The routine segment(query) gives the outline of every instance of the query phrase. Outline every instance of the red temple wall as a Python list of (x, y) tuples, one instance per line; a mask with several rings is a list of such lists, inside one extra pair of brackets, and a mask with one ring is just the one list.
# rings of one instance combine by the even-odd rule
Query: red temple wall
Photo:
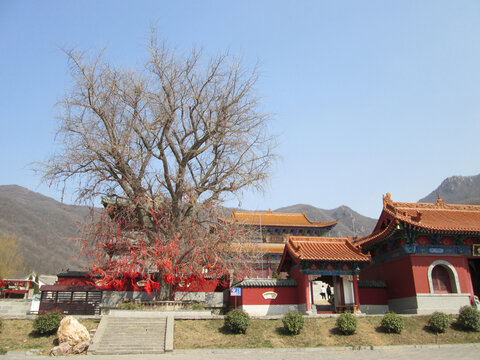
[(202, 280), (204, 281), (196, 280), (198, 281), (193, 281), (187, 286), (183, 286), (179, 285), (175, 286), (175, 291), (178, 292), (214, 292), (219, 284), (220, 286), (220, 281), (218, 280)]
[[(244, 305), (280, 305), (297, 304), (298, 298), (298, 289), (295, 287), (264, 287), (260, 288), (242, 288), (242, 296), (237, 297), (236, 306)], [(277, 293), (277, 297), (274, 299), (264, 299), (263, 294), (267, 292), (273, 292)], [(229, 303), (231, 307), (235, 306), (235, 297), (230, 296)]]
[[(360, 272), (360, 280), (380, 280), (385, 281), (387, 288), (387, 295), (388, 299), (400, 298), (414, 296), (416, 293), (415, 289), (414, 276), (410, 256), (406, 256), (386, 263), (375, 264), (364, 269)], [(364, 303), (360, 297), (361, 303)]]
[(359, 300), (361, 305), (388, 305), (387, 289), (385, 288), (359, 288)]
[(90, 285), (91, 280), (89, 277), (85, 277), (71, 278), (72, 277), (65, 278), (59, 277), (56, 282), (57, 285), (77, 286), (83, 286)]
[(428, 271), (429, 267), (434, 261), (443, 260), (451, 264), (457, 272), (461, 293), (473, 293), (467, 258), (463, 256), (426, 256), (414, 255), (411, 256), (415, 285), (417, 293), (430, 293), (430, 290), (428, 278)]
[(297, 267), (289, 272), (290, 276), (294, 278), (298, 284), (296, 289), (298, 293), (297, 304), (306, 304), (307, 310), (310, 310), (311, 304), (311, 298), (308, 279), (308, 276), (301, 273), (300, 271), (300, 267)]
[[(455, 269), (458, 275), (461, 293), (473, 293), (467, 259), (463, 256), (444, 256), (422, 255), (407, 255), (407, 256), (385, 263), (373, 265), (361, 271), (360, 276), (360, 280), (384, 280), (387, 286), (387, 298), (392, 299), (415, 296), (420, 293), (430, 293), (428, 274), (428, 268), (434, 261), (441, 260), (449, 262)], [(364, 299), (368, 299), (369, 297), (364, 291), (362, 299), (362, 289), (360, 289), (360, 300), (362, 304), (367, 304)]]

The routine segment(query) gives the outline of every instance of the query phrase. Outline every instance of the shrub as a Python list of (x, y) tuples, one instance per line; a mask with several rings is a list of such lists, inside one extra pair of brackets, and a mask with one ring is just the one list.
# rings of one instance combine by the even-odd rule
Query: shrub
[(304, 326), (304, 319), (302, 315), (298, 312), (296, 311), (288, 311), (284, 316), (282, 320), (285, 331), (289, 333), (290, 334), (295, 335), (299, 334), (301, 330)]
[(404, 327), (404, 321), (400, 316), (393, 312), (387, 312), (384, 316), (381, 322), (383, 329), (386, 333), (393, 333), (400, 334), (402, 331)]
[(336, 325), (337, 327), (342, 334), (346, 335), (350, 335), (355, 333), (357, 329), (357, 320), (355, 316), (351, 313), (343, 313), (337, 318)]
[(3, 324), (2, 319), (0, 319), (0, 334), (2, 331)]
[(448, 328), (450, 324), (450, 319), (448, 315), (442, 312), (434, 312), (430, 318), (429, 319), (428, 324), (431, 330), (436, 333), (445, 333)]
[(34, 330), (39, 334), (44, 335), (48, 335), (52, 334), (56, 332), (62, 319), (62, 314), (59, 312), (50, 312), (52, 313), (47, 313), (43, 315), (40, 315), (34, 320), (33, 325)]
[(468, 305), (461, 308), (459, 314), (457, 321), (458, 321), (458, 324), (466, 330), (476, 331), (479, 332), (480, 330), (480, 311)]
[(250, 318), (247, 313), (240, 309), (234, 309), (225, 315), (224, 321), (224, 325), (230, 332), (237, 333), (245, 333), (250, 323)]
[(123, 310), (136, 310), (141, 308), (141, 304), (133, 302), (134, 301), (127, 301), (129, 302), (125, 302), (118, 304), (118, 309)]
[(197, 303), (193, 303), (191, 306), (192, 310), (197, 311), (201, 310), (205, 310), (205, 303), (201, 302)]

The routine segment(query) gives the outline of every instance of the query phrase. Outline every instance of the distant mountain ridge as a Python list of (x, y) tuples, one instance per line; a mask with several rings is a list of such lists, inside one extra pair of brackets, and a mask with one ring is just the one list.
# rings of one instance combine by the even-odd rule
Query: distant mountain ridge
[(435, 190), (425, 197), (419, 200), (419, 202), (428, 203), (435, 203), (439, 195), (446, 203), (459, 204), (480, 205), (480, 175), (476, 175), (474, 176), (454, 176), (446, 178)]
[[(87, 265), (86, 259), (78, 259), (78, 246), (74, 239), (79, 236), (78, 228), (81, 223), (90, 213), (90, 208), (86, 206), (67, 205), (45, 196), (16, 185), (1, 185), (0, 190), (0, 233), (9, 233), (18, 235), (20, 246), (23, 251), (23, 255), (26, 273), (33, 271), (50, 274), (55, 274), (67, 269), (79, 269)], [(326, 235), (331, 237), (362, 236), (368, 235), (375, 225), (376, 220), (363, 216), (344, 206), (330, 210), (323, 210), (310, 205), (298, 204), (275, 210), (283, 212), (305, 212), (308, 218), (313, 221), (329, 222), (335, 220), (339, 223)]]
[[(16, 185), (1, 185), (0, 190), (0, 233), (16, 233), (19, 238), (20, 246), (23, 251), (25, 273), (36, 271), (41, 273), (54, 274), (66, 269), (80, 269), (87, 264), (86, 259), (78, 259), (78, 246), (73, 239), (79, 237), (78, 226), (90, 213), (90, 208), (86, 206), (67, 205), (45, 196)], [(337, 225), (325, 236), (336, 237), (357, 236), (362, 237), (370, 234), (378, 220), (361, 215), (344, 205), (329, 211), (305, 204), (297, 204), (274, 210), (278, 212), (305, 213), (310, 220), (324, 222), (338, 221)], [(474, 176), (453, 176), (444, 180), (439, 187), (418, 202), (436, 202), (438, 195), (447, 203), (480, 205), (480, 175)], [(231, 209), (225, 209), (225, 216), (229, 216)]]
[(302, 204), (294, 205), (280, 208), (274, 211), (279, 212), (296, 213), (305, 212), (307, 218), (313, 221), (325, 222), (338, 221), (337, 225), (324, 236), (330, 237), (340, 237), (355, 236), (362, 237), (370, 234), (376, 224), (377, 219), (370, 218), (362, 215), (354, 211), (350, 208), (346, 206), (341, 206), (337, 208), (329, 210), (320, 209), (310, 205)]

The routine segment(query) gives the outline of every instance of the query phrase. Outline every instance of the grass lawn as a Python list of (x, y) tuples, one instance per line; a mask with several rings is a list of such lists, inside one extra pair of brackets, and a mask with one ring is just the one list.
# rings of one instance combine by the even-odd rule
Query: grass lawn
[[(429, 317), (425, 316), (404, 317), (405, 327), (401, 335), (382, 333), (380, 324), (382, 316), (358, 318), (358, 329), (356, 334), (349, 336), (340, 335), (336, 329), (336, 318), (305, 319), (305, 327), (298, 336), (284, 334), (282, 320), (252, 320), (246, 334), (231, 334), (223, 329), (223, 320), (175, 320), (175, 330), (174, 349), (229, 348), (264, 348), (342, 346), (375, 346), (413, 344), (441, 344), (474, 343), (480, 342), (480, 332), (471, 332), (463, 331), (456, 326), (452, 318), (453, 325), (443, 334), (436, 335), (429, 331), (427, 325)], [(3, 320), (3, 328), (0, 334), (0, 353), (8, 351), (24, 351), (32, 349), (38, 349), (42, 355), (46, 355), (55, 344), (55, 335), (46, 336), (38, 336), (34, 333), (31, 320)], [(98, 328), (99, 320), (79, 320), (88, 330)]]
[(383, 316), (359, 318), (357, 334), (345, 336), (338, 333), (336, 329), (336, 318), (305, 319), (305, 327), (298, 336), (284, 334), (282, 320), (262, 320), (258, 319), (252, 320), (246, 334), (231, 334), (223, 329), (223, 320), (175, 320), (175, 336), (174, 349), (225, 348), (261, 348), (343, 346), (378, 346), (412, 344), (448, 344), (480, 342), (480, 333), (463, 331), (453, 324), (446, 333), (437, 335), (429, 331), (427, 325), (429, 316), (404, 317), (405, 327), (401, 334), (387, 334), (382, 332), (380, 324)]
[[(51, 348), (55, 346), (55, 335), (45, 336), (40, 336), (36, 335), (33, 329), (33, 320), (8, 320), (2, 319), (3, 327), (0, 336), (0, 352), (11, 351), (20, 351), (34, 349), (38, 349), (42, 355), (48, 355)], [(97, 328), (100, 320), (79, 320), (88, 330)]]

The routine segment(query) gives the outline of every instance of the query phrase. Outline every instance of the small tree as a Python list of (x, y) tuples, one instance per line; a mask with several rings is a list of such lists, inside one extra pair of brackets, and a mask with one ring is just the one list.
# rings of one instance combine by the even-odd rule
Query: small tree
[(480, 311), (472, 307), (467, 305), (468, 306), (463, 306), (460, 310), (459, 315), (457, 320), (461, 327), (462, 327), (466, 330), (480, 332)]
[(357, 318), (351, 313), (342, 313), (337, 319), (336, 324), (338, 329), (342, 334), (346, 335), (350, 335), (354, 334), (357, 330)]
[(289, 334), (296, 335), (300, 333), (304, 326), (304, 319), (302, 315), (297, 311), (288, 311), (284, 316), (282, 320), (282, 321), (285, 331), (289, 333)]
[(381, 322), (382, 327), (386, 333), (393, 333), (400, 334), (402, 331), (404, 327), (404, 322), (402, 318), (397, 314), (393, 312), (387, 312), (384, 316)]
[(47, 314), (40, 315), (35, 319), (33, 323), (33, 327), (36, 332), (41, 335), (48, 335), (52, 334), (56, 332), (59, 326), (62, 319), (62, 313), (58, 312), (45, 313)]
[(442, 312), (434, 312), (428, 321), (429, 327), (434, 333), (445, 333), (448, 328), (450, 325), (450, 319), (448, 315)]
[(230, 332), (235, 333), (245, 333), (248, 328), (250, 324), (250, 318), (248, 314), (244, 311), (240, 309), (234, 309), (225, 315), (224, 320), (224, 325)]

